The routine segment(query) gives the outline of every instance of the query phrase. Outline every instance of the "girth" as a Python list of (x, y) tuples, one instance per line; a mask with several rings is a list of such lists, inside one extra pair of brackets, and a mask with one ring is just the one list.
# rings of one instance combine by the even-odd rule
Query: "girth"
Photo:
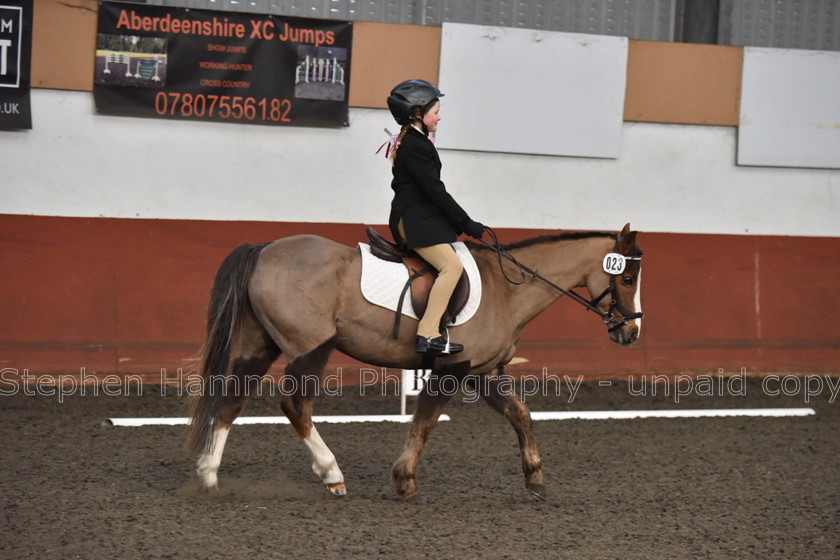
[[(412, 307), (417, 317), (422, 317), (427, 307), (429, 294), (437, 276), (437, 270), (414, 251), (403, 251), (394, 243), (387, 239), (371, 227), (367, 227), (366, 231), (370, 244), (370, 251), (373, 256), (391, 262), (402, 262), (408, 269), (409, 277), (401, 292), (397, 309), (393, 331), (393, 338), (398, 339), (401, 316), (406, 295), (409, 291)], [(470, 284), (466, 271), (463, 271), (447, 307), (443, 320), (453, 320), (464, 308), (469, 298), (470, 292)]]

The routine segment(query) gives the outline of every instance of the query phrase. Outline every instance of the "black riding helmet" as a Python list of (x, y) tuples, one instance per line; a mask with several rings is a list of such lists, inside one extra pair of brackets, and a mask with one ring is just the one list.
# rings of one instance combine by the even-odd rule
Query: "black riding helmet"
[(393, 117), (401, 125), (411, 125), (411, 111), (415, 107), (425, 108), (443, 95), (434, 85), (424, 80), (418, 79), (413, 79), (402, 82), (393, 88), (387, 100), (387, 104)]

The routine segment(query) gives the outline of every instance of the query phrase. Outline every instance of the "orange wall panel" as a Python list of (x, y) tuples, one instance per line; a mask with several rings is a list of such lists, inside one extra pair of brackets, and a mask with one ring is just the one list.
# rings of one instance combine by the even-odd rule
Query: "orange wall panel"
[(93, 86), (94, 64), (98, 2), (94, 0), (35, 0), (33, 4), (33, 40), (31, 71), (31, 85), (37, 88), (62, 89), (84, 91), (91, 91)]
[(736, 47), (656, 42), (632, 40), (629, 44), (624, 120), (629, 121), (734, 126), (739, 124), (739, 106), (743, 49)]
[(396, 84), (407, 79), (416, 78), (424, 79), (436, 83), (438, 79), (441, 27), (387, 24), (366, 22), (355, 22), (354, 26), (353, 39), (352, 66), (349, 97), (349, 104), (354, 107), (387, 108), (386, 99), (389, 92)]

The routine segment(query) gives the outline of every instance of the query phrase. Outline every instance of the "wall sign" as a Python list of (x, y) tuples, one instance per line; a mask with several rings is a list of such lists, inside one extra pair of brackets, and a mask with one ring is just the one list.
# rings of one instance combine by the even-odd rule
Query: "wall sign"
[(32, 26), (32, 0), (0, 0), (0, 129), (31, 129), (30, 73)]
[(94, 96), (98, 112), (105, 114), (279, 125), (320, 126), (347, 126), (352, 23), (348, 22), (131, 4), (119, 2), (104, 2), (100, 5), (94, 83)]

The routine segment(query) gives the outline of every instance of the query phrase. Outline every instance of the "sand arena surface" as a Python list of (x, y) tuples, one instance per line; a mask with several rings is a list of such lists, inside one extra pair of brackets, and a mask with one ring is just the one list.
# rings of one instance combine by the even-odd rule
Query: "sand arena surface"
[[(21, 391), (0, 396), (2, 451), (4, 536), (0, 543), (0, 558), (402, 558), (772, 558), (836, 558), (840, 553), (840, 478), (836, 467), (840, 441), (840, 405), (827, 388), (805, 401), (804, 390), (780, 392), (760, 378), (745, 379), (742, 389), (710, 395), (694, 390), (675, 401), (675, 387), (643, 385), (638, 377), (635, 382), (581, 382), (570, 404), (571, 390), (546, 386), (525, 401), (534, 410), (583, 410), (781, 407), (813, 407), (817, 415), (802, 417), (543, 421), (534, 424), (550, 497), (545, 503), (534, 499), (524, 488), (515, 435), (505, 419), (486, 406), (456, 395), (444, 412), (452, 419), (439, 424), (422, 454), (417, 476), (422, 498), (412, 503), (396, 502), (388, 471), (400, 452), (408, 429), (404, 424), (321, 424), (319, 430), (345, 473), (349, 495), (343, 500), (328, 495), (310, 469), (308, 455), (290, 425), (233, 426), (219, 475), (220, 492), (201, 494), (193, 469), (194, 458), (183, 450), (184, 427), (102, 427), (105, 417), (185, 415), (186, 401), (173, 387), (143, 386), (143, 395), (110, 395), (27, 396)], [(400, 398), (369, 389), (363, 397), (355, 387), (344, 387), (340, 397), (322, 396), (316, 400), (315, 414), (398, 414)], [(245, 413), (249, 415), (279, 415), (279, 396), (254, 396)]]

